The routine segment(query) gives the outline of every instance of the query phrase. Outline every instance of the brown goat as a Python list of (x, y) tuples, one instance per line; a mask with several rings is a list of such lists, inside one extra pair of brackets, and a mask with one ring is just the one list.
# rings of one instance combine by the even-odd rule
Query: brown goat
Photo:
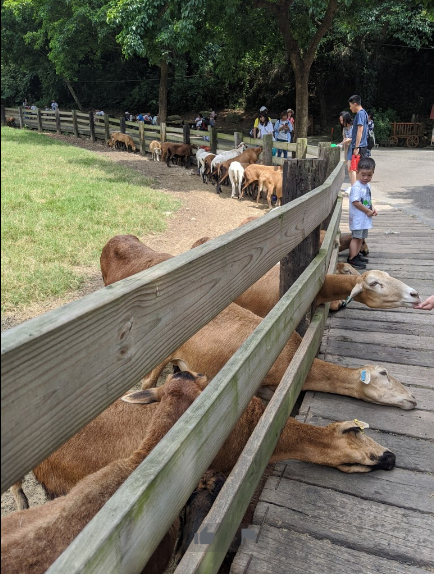
[[(171, 376), (162, 393), (161, 404), (141, 436), (142, 442), (137, 446), (128, 448), (122, 459), (114, 460), (92, 474), (86, 473), (85, 477), (65, 496), (40, 506), (14, 513), (2, 518), (1, 531), (1, 564), (4, 574), (43, 574), (103, 506), (178, 420), (201, 392), (196, 378), (190, 373), (178, 373)], [(160, 543), (142, 572), (147, 573), (163, 572), (168, 563), (176, 541), (179, 525), (178, 519)], [(112, 445), (106, 442), (106, 449), (111, 450)], [(147, 414), (142, 409), (142, 416)]]
[(282, 172), (263, 171), (259, 176), (258, 181), (258, 191), (256, 203), (256, 207), (259, 207), (259, 201), (261, 192), (265, 190), (267, 191), (267, 199), (268, 207), (271, 211), (272, 205), (272, 198), (273, 194), (276, 196), (278, 205), (281, 205), (282, 194), (283, 174)]
[(9, 116), (5, 119), (7, 127), (15, 127), (15, 118), (13, 116)]
[(111, 139), (107, 142), (110, 147), (117, 147), (117, 143), (121, 143), (125, 145), (127, 152), (131, 146), (132, 151), (136, 152), (136, 147), (132, 138), (127, 134), (119, 132), (113, 132), (111, 135)]

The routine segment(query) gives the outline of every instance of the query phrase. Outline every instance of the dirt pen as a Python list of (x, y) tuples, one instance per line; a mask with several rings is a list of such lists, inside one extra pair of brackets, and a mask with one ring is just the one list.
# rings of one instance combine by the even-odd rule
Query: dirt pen
[[(220, 494), (207, 523), (213, 523), (213, 543), (199, 546), (180, 563), (176, 572), (217, 572), (296, 400), (321, 341), (328, 305), (320, 307), (310, 321), (312, 303), (328, 272), (334, 271), (338, 254), (335, 240), (340, 220), (341, 200), (337, 198), (344, 176), (344, 164), (337, 149), (324, 145), (318, 149), (319, 159), (288, 161), (284, 167), (284, 204), (280, 209), (159, 265), (2, 333), (2, 492), (48, 456), (193, 335), (282, 258), (282, 298), (181, 419), (49, 570), (51, 574), (58, 572), (139, 572), (148, 560), (224, 442), (297, 325), (310, 323), (301, 345), (260, 422)], [(325, 240), (319, 250), (319, 230), (321, 225), (328, 228)], [(294, 267), (283, 258), (292, 252), (298, 264)]]

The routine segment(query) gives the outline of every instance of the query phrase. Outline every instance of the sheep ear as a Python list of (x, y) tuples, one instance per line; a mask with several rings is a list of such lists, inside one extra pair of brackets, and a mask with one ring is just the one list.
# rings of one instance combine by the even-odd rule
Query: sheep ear
[(159, 401), (158, 400), (156, 389), (148, 389), (146, 390), (136, 391), (123, 396), (121, 400), (128, 403), (139, 404), (147, 404)]
[(369, 424), (365, 422), (355, 419), (352, 421), (347, 421), (348, 427), (343, 430), (341, 434), (345, 434), (351, 432), (363, 432), (363, 430), (369, 428)]
[(363, 292), (363, 288), (364, 286), (363, 281), (359, 281), (361, 282), (357, 282), (350, 294), (349, 298), (352, 299), (358, 295)]

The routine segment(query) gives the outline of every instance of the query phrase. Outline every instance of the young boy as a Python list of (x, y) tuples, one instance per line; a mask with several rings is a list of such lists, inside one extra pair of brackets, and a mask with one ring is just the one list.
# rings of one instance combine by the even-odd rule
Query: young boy
[(375, 170), (375, 161), (371, 158), (364, 157), (360, 159), (357, 170), (357, 179), (355, 183), (351, 188), (349, 199), (349, 226), (352, 233), (352, 238), (349, 248), (350, 253), (347, 262), (357, 269), (365, 269), (368, 259), (360, 255), (359, 251), (361, 247), (363, 239), (367, 238), (369, 229), (372, 228), (372, 217), (377, 215), (377, 211), (372, 206), (370, 183)]

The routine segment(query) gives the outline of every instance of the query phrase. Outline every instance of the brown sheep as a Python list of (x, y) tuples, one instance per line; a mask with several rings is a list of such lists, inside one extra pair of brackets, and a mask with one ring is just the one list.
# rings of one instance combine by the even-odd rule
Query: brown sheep
[[(215, 376), (238, 348), (260, 323), (261, 317), (250, 311), (265, 307), (272, 308), (279, 299), (279, 283), (272, 278), (278, 266), (274, 266), (271, 270), (239, 297), (231, 304), (150, 373), (143, 382), (143, 388), (154, 387), (165, 365), (170, 361), (184, 370), (206, 372), (210, 376)], [(371, 385), (365, 385), (360, 382), (360, 369), (349, 369), (316, 359), (307, 377), (304, 389), (343, 394), (382, 404), (394, 405), (404, 409), (414, 408), (416, 401), (403, 385), (389, 375), (384, 368), (364, 366), (371, 374)], [(317, 297), (317, 304), (344, 298), (351, 294), (355, 300), (374, 308), (412, 307), (420, 301), (418, 294), (408, 286), (380, 271), (369, 271), (358, 277), (343, 275), (327, 275)], [(153, 266), (151, 258), (155, 252), (142, 244), (133, 236), (120, 236), (123, 243), (121, 259), (114, 256), (112, 247), (120, 240), (114, 237), (104, 247), (101, 259), (116, 267), (104, 271), (105, 277), (114, 277), (118, 280)], [(265, 386), (276, 387), (302, 339), (294, 332), (263, 382)], [(132, 246), (133, 257), (126, 256), (129, 242)], [(162, 262), (158, 253), (154, 264)], [(208, 357), (209, 361), (202, 363), (202, 357)], [(143, 258), (140, 254), (140, 244), (143, 248)], [(165, 260), (171, 257), (167, 254), (162, 254)]]
[(161, 151), (161, 144), (158, 140), (154, 140), (150, 142), (149, 147), (153, 161), (160, 161)]
[(132, 151), (136, 152), (136, 147), (132, 138), (127, 134), (122, 133), (118, 132), (113, 132), (111, 135), (111, 139), (107, 142), (110, 147), (117, 147), (117, 143), (123, 143), (128, 151), (131, 146)]
[[(4, 573), (43, 574), (60, 555), (165, 435), (200, 394), (197, 378), (190, 373), (178, 373), (170, 377), (162, 396), (161, 403), (152, 420), (143, 433), (139, 445), (128, 449), (125, 458), (115, 460), (92, 474), (88, 473), (67, 495), (40, 506), (14, 513), (2, 518), (1, 531), (1, 566)], [(176, 541), (179, 525), (178, 519), (160, 543), (142, 572), (147, 573), (163, 572), (168, 563)]]
[(190, 164), (190, 159), (193, 154), (193, 150), (197, 146), (190, 144), (185, 144), (165, 142), (161, 145), (162, 151), (162, 161), (166, 161), (167, 167), (170, 167), (169, 163), (170, 159), (177, 157), (181, 158), (184, 162), (185, 167), (188, 168)]
[(251, 164), (245, 171), (244, 178), (244, 182), (239, 199), (241, 200), (244, 196), (244, 192), (247, 188), (251, 188), (259, 179), (260, 174), (266, 171), (283, 173), (283, 170), (281, 166), (266, 166), (259, 164)]
[[(117, 401), (82, 429), (34, 469), (35, 476), (52, 498), (72, 492), (76, 484), (87, 476), (110, 464), (114, 460), (129, 456), (136, 449), (159, 413), (157, 403), (166, 396), (167, 383), (157, 388), (134, 392)], [(273, 462), (293, 458), (322, 465), (335, 466), (345, 472), (368, 472), (363, 470), (339, 467), (356, 461), (372, 470), (379, 468), (378, 464), (382, 464), (384, 449), (369, 439), (367, 444), (362, 440), (348, 443), (341, 428), (354, 427), (354, 423), (333, 423), (326, 427), (317, 427), (301, 423), (290, 417), (287, 422), (280, 441), (277, 445), (272, 458)], [(227, 474), (231, 471), (265, 409), (260, 399), (253, 397), (210, 466), (214, 471)], [(205, 376), (196, 375), (196, 385), (202, 391), (208, 383)], [(169, 382), (174, 380), (180, 373), (167, 377)], [(360, 454), (359, 449), (363, 452), (362, 459), (358, 458)], [(183, 373), (182, 377), (187, 377), (191, 373)], [(370, 454), (375, 454), (374, 458), (369, 459)], [(369, 453), (364, 449), (368, 445)]]
[(12, 116), (7, 116), (5, 122), (6, 120), (6, 125), (9, 127), (15, 127), (15, 118)]
[(267, 199), (268, 207), (271, 211), (272, 205), (272, 196), (275, 195), (279, 206), (281, 205), (282, 194), (283, 174), (282, 172), (272, 172), (266, 171), (261, 173), (260, 174), (258, 180), (258, 192), (257, 196), (256, 207), (259, 207), (259, 203), (260, 195), (262, 191), (267, 190)]

